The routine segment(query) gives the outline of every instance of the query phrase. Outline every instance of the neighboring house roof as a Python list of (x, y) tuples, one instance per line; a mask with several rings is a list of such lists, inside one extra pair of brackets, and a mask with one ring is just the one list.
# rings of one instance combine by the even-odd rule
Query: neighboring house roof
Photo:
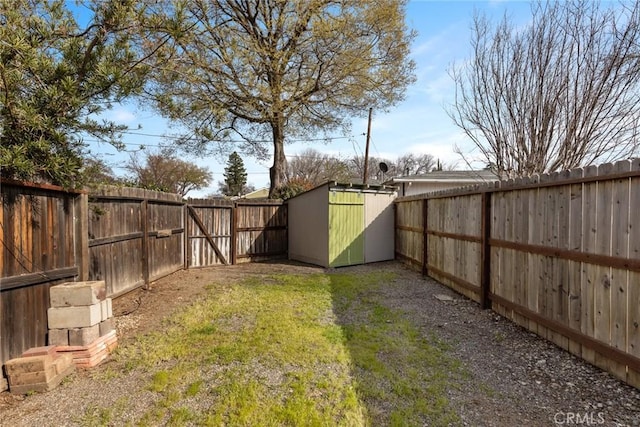
[(239, 198), (249, 199), (253, 199), (266, 198), (269, 196), (269, 188), (265, 187), (264, 187), (254, 191), (241, 196)]
[(385, 182), (385, 184), (390, 185), (405, 183), (448, 183), (452, 182), (471, 185), (486, 182), (490, 182), (500, 180), (495, 173), (489, 170), (468, 170), (466, 171), (435, 171), (424, 174), (414, 175), (410, 175), (395, 177)]

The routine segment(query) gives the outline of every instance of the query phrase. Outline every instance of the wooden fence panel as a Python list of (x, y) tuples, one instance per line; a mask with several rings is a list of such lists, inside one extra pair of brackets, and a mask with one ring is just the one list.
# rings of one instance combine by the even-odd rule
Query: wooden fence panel
[(103, 187), (93, 191), (90, 197), (88, 230), (89, 240), (90, 280), (104, 280), (107, 288), (107, 294), (112, 297), (125, 293), (159, 278), (184, 268), (184, 216), (182, 198), (177, 195), (135, 188)]
[(184, 214), (184, 206), (179, 200), (172, 204), (168, 201), (154, 200), (149, 200), (147, 210), (148, 228), (147, 232), (149, 253), (148, 258), (149, 280), (154, 281), (184, 268), (184, 241), (185, 237)]
[(434, 199), (428, 201), (427, 226), (427, 244), (429, 248), (427, 269), (430, 276), (448, 285), (457, 291), (476, 301), (480, 301), (481, 227), (480, 219), (482, 199), (480, 194), (455, 197), (448, 199)]
[[(95, 194), (90, 201), (88, 232), (89, 236), (90, 280), (104, 280), (107, 288), (107, 294), (111, 296), (118, 295), (145, 283), (142, 260), (143, 230), (142, 205), (140, 200), (126, 199), (100, 198)], [(134, 192), (130, 190), (126, 192), (129, 197), (133, 197)]]
[[(419, 215), (428, 218), (427, 242), (428, 274), (474, 300), (488, 292), (489, 306), (502, 315), (635, 386), (640, 387), (640, 245), (640, 221), (636, 213), (640, 208), (640, 159), (503, 182), (495, 186), (446, 191), (396, 200), (398, 251), (419, 260), (424, 254), (405, 247), (408, 220), (404, 218), (409, 203), (428, 208)], [(468, 264), (477, 257), (468, 251), (475, 245), (483, 254), (479, 275)], [(461, 218), (478, 224), (472, 230)], [(474, 205), (481, 208), (480, 214), (474, 214)]]
[(47, 310), (49, 306), (49, 290), (51, 286), (76, 279), (82, 271), (78, 266), (83, 250), (82, 242), (78, 235), (80, 205), (83, 201), (83, 194), (65, 191), (61, 188), (47, 185), (14, 183), (3, 179), (1, 183), (0, 224), (0, 240), (2, 244), (2, 254), (0, 258), (0, 364), (21, 354), (30, 347), (47, 345)]
[[(633, 356), (640, 359), (640, 271), (629, 271), (627, 293), (629, 311), (628, 311), (626, 328), (628, 339), (626, 351)], [(629, 228), (629, 259), (640, 260), (640, 217), (637, 212), (640, 212), (640, 177), (630, 178)], [(640, 385), (640, 369), (629, 367), (627, 374), (627, 382), (631, 384)], [(633, 162), (632, 168), (637, 165)]]
[(420, 200), (397, 203), (395, 213), (396, 231), (395, 248), (396, 256), (406, 262), (418, 268), (422, 268), (422, 258), (424, 237), (423, 218), (423, 201)]
[(243, 201), (235, 203), (234, 222), (234, 228), (233, 233), (235, 237), (234, 247), (235, 249), (233, 263), (239, 263), (263, 260), (286, 256), (288, 243), (287, 226), (287, 207), (280, 201), (259, 201), (255, 202)]

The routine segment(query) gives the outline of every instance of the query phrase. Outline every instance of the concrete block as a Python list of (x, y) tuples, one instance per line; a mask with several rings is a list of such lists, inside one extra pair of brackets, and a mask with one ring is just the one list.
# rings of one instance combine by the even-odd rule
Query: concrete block
[(55, 346), (69, 346), (69, 329), (49, 329), (48, 334), (48, 344)]
[(69, 345), (74, 346), (87, 346), (96, 340), (100, 337), (100, 323), (89, 327), (69, 329)]
[(87, 306), (98, 303), (106, 298), (106, 287), (104, 281), (86, 281), (82, 282), (69, 282), (50, 287), (50, 301), (52, 307)]
[(113, 320), (110, 318), (106, 320), (103, 320), (99, 325), (100, 332), (99, 330), (99, 332), (101, 337), (107, 335), (107, 334), (115, 329), (113, 324)]
[(52, 307), (48, 309), (48, 315), (49, 329), (67, 329), (89, 327), (97, 324), (102, 320), (101, 303), (85, 306), (59, 307)]
[(111, 298), (107, 298), (101, 302), (102, 319), (103, 321), (113, 317), (112, 304), (112, 300)]
[(16, 386), (31, 384), (46, 383), (52, 380), (57, 374), (55, 367), (52, 363), (48, 368), (43, 371), (32, 372), (28, 372), (12, 375), (8, 377), (9, 387), (12, 388)]
[(43, 355), (39, 356), (22, 357), (9, 360), (5, 364), (5, 371), (9, 377), (16, 375), (41, 371), (45, 371), (53, 362), (53, 357), (50, 355)]

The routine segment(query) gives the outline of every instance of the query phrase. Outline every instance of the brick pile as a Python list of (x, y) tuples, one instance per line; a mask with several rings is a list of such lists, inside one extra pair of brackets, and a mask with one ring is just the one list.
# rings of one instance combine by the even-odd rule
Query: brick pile
[(48, 346), (33, 348), (23, 353), (21, 357), (9, 360), (5, 365), (5, 369), (7, 376), (10, 392), (16, 394), (26, 394), (32, 392), (45, 392), (51, 390), (59, 385), (61, 381), (75, 370), (75, 366), (71, 355), (58, 353), (55, 346)]
[(56, 346), (57, 352), (70, 354), (76, 367), (81, 368), (91, 368), (102, 362), (117, 345), (117, 338), (115, 329), (113, 325), (112, 300), (106, 297), (105, 281), (66, 282), (50, 288), (50, 297), (51, 307), (48, 311), (49, 337), (49, 344)]

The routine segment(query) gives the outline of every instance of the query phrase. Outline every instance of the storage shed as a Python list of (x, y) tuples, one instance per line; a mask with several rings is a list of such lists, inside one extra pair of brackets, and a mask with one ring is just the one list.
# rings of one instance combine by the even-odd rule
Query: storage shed
[(288, 200), (288, 239), (289, 259), (310, 263), (327, 267), (339, 267), (394, 259), (394, 222), (393, 201), (396, 196), (395, 187), (375, 185), (341, 184), (334, 182), (330, 182), (298, 195)]

